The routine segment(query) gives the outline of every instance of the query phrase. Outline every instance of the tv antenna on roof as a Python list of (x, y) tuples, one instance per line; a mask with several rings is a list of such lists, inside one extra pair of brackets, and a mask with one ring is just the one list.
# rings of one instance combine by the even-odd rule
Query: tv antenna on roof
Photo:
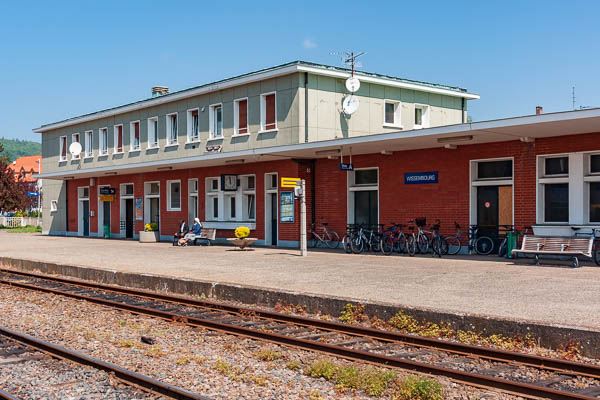
[(354, 76), (354, 72), (355, 68), (359, 68), (363, 66), (360, 62), (356, 62), (357, 58), (367, 53), (365, 52), (361, 52), (356, 54), (352, 51), (348, 51), (344, 52), (333, 52), (329, 54), (341, 56), (342, 65), (343, 64), (351, 68), (351, 76)]

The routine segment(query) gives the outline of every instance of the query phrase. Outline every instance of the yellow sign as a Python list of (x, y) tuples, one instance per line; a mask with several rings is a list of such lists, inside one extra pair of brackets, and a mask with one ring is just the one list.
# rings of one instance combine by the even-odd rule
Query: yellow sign
[(288, 188), (293, 188), (301, 185), (301, 179), (299, 178), (288, 178), (282, 177), (281, 180), (281, 187)]
[(99, 198), (100, 201), (105, 202), (110, 202), (114, 201), (114, 196), (112, 195), (100, 195)]

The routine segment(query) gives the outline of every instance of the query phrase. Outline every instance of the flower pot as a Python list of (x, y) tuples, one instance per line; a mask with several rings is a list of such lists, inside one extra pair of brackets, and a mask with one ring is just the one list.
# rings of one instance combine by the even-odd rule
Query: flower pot
[(239, 239), (241, 238), (228, 238), (227, 240), (231, 242), (233, 245), (237, 246), (240, 250), (244, 250), (245, 248), (249, 246), (257, 240), (259, 239), (255, 238), (250, 238), (246, 237), (246, 238)]
[(160, 239), (160, 233), (157, 231), (139, 231), (139, 242), (142, 243), (154, 243), (159, 241)]

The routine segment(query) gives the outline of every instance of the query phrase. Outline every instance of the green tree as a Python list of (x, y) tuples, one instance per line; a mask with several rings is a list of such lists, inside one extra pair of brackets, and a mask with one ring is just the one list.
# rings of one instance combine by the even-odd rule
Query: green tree
[(30, 207), (33, 204), (31, 198), (27, 196), (27, 191), (31, 189), (31, 184), (23, 181), (20, 177), (16, 180), (14, 178), (14, 174), (5, 158), (4, 149), (0, 142), (0, 210), (5, 212), (19, 210), (24, 210)]

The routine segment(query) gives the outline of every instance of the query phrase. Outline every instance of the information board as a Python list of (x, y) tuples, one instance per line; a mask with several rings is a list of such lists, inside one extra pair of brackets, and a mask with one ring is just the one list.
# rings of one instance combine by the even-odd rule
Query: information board
[(280, 222), (285, 223), (294, 223), (294, 192), (281, 192), (280, 197)]
[(143, 198), (136, 198), (135, 201), (135, 220), (138, 221), (142, 221), (143, 219)]

